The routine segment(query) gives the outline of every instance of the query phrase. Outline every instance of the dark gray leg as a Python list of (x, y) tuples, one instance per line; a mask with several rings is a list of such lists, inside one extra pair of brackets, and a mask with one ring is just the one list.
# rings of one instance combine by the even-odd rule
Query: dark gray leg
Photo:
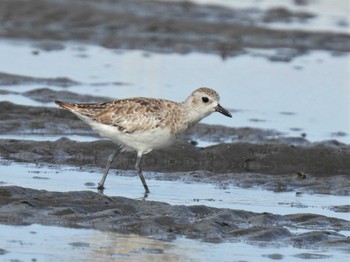
[(143, 155), (138, 153), (136, 162), (135, 167), (136, 170), (140, 178), (145, 190), (145, 193), (149, 193), (150, 192), (145, 180), (144, 176), (143, 176), (140, 164), (142, 156)]
[(98, 184), (98, 188), (99, 190), (103, 190), (104, 188), (104, 184), (110, 168), (111, 164), (114, 160), (116, 156), (120, 153), (121, 149), (119, 147), (119, 149), (114, 152), (114, 153), (109, 156), (105, 171), (101, 180)]

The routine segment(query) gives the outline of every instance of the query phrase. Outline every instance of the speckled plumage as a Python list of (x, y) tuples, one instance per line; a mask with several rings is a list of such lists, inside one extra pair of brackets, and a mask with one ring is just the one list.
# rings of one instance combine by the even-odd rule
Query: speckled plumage
[[(117, 100), (94, 104), (84, 104), (70, 103), (55, 101), (60, 107), (72, 112), (89, 125), (102, 136), (107, 137), (120, 146), (121, 150), (137, 151), (138, 163), (143, 155), (154, 149), (160, 148), (169, 145), (174, 142), (177, 135), (183, 132), (213, 112), (217, 111), (227, 116), (231, 117), (230, 113), (219, 105), (219, 96), (217, 92), (209, 88), (202, 87), (192, 92), (190, 96), (182, 103), (175, 102), (163, 99), (145, 98), (134, 98)], [(135, 169), (139, 169), (139, 173), (141, 181), (143, 177), (138, 164)], [(103, 188), (106, 172), (104, 178), (100, 183), (99, 188)], [(142, 181), (147, 192), (149, 187)]]

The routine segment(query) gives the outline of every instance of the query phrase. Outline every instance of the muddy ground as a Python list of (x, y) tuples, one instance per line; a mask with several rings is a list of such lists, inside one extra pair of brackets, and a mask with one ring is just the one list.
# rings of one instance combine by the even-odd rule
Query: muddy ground
[[(2, 38), (35, 40), (33, 55), (42, 52), (64, 48), (60, 41), (70, 40), (97, 44), (111, 48), (140, 49), (162, 52), (206, 52), (218, 54), (224, 58), (246, 52), (248, 47), (273, 48), (279, 51), (270, 60), (289, 61), (296, 56), (312, 50), (327, 50), (334, 53), (350, 51), (350, 35), (327, 32), (311, 32), (272, 30), (256, 25), (261, 22), (282, 21), (287, 23), (293, 18), (308, 20), (313, 18), (313, 14), (291, 12), (281, 9), (275, 9), (264, 12), (256, 10), (239, 11), (217, 7), (198, 6), (187, 2), (182, 3), (141, 1), (91, 1), (56, 1), (42, 0), (34, 1), (13, 0), (0, 2), (0, 34)], [(161, 237), (166, 240), (174, 239), (178, 235), (213, 242), (238, 240), (276, 242), (302, 247), (314, 247), (323, 246), (347, 249), (350, 238), (335, 232), (350, 229), (350, 221), (310, 214), (295, 214), (282, 216), (268, 213), (256, 213), (239, 210), (220, 209), (203, 206), (174, 206), (164, 203), (105, 196), (98, 193), (82, 191), (61, 193), (42, 191), (25, 188), (2, 186), (0, 190), (0, 223), (19, 225), (31, 223), (88, 228)], [(278, 131), (247, 128), (231, 128), (199, 124), (182, 137), (173, 147), (148, 153), (143, 160), (143, 169), (161, 172), (156, 179), (187, 180), (192, 182), (225, 183), (248, 187), (257, 186), (280, 192), (294, 190), (301, 192), (350, 196), (350, 146), (334, 141), (311, 143), (302, 137), (284, 138)], [(15, 139), (0, 139), (0, 157), (6, 160), (33, 163), (103, 167), (115, 147), (110, 141), (78, 142), (63, 138), (52, 142)], [(22, 135), (26, 134), (67, 136), (72, 135), (95, 136), (88, 126), (66, 111), (54, 108), (23, 106), (7, 102), (0, 102), (0, 134)], [(66, 78), (42, 79), (0, 73), (0, 85), (37, 84), (38, 89), (20, 94), (46, 104), (57, 99), (88, 102), (106, 100), (91, 96), (81, 96), (64, 90), (54, 91), (44, 87), (48, 84), (63, 87), (80, 84)], [(125, 153), (111, 167), (126, 170), (134, 169), (135, 154)], [(196, 146), (199, 140), (219, 142), (224, 140), (229, 143), (203, 148)], [(291, 233), (288, 227), (308, 229), (308, 233)], [(349, 205), (333, 207), (341, 212), (349, 212)]]
[[(303, 248), (314, 247), (319, 247), (331, 245), (346, 250), (350, 240), (342, 235), (328, 230), (350, 230), (350, 221), (310, 214), (296, 214), (281, 216), (268, 213), (256, 213), (239, 210), (225, 209), (220, 209), (204, 206), (172, 206), (168, 204), (159, 202), (135, 200), (121, 197), (109, 197), (89, 191), (85, 191), (62, 193), (36, 190), (12, 186), (10, 187), (0, 187), (0, 222), (5, 223), (24, 225), (22, 224), (38, 223), (46, 225), (53, 225), (89, 228), (158, 237), (165, 240), (172, 240), (178, 235), (183, 235), (190, 238), (213, 242), (220, 242), (226, 240), (239, 240), (273, 242), (277, 241), (281, 244), (289, 244)], [(300, 234), (292, 234), (286, 227), (301, 227), (312, 230), (311, 232)], [(313, 231), (315, 227), (321, 229)]]
[[(13, 186), (0, 188), (0, 222), (8, 224), (26, 224), (35, 223), (73, 227), (80, 227), (153, 236), (167, 240), (173, 239), (180, 235), (211, 242), (232, 241), (262, 241), (272, 243), (276, 241), (285, 245), (289, 244), (303, 248), (328, 246), (345, 249), (350, 239), (335, 231), (350, 230), (350, 221), (311, 214), (296, 214), (283, 216), (269, 213), (254, 213), (241, 210), (221, 209), (202, 206), (173, 206), (165, 203), (104, 196), (97, 192), (68, 192), (64, 193), (41, 191)], [(337, 195), (350, 195), (350, 146), (334, 141), (327, 141), (320, 143), (311, 143), (301, 138), (279, 139), (278, 134), (271, 131), (252, 129), (239, 129), (199, 124), (184, 136), (172, 147), (151, 152), (143, 158), (143, 169), (160, 172), (152, 174), (152, 179), (171, 180), (184, 180), (192, 183), (203, 182), (227, 186), (252, 187), (256, 186), (277, 192), (284, 192), (293, 190), (297, 193), (317, 193)], [(2, 158), (21, 162), (78, 166), (87, 169), (91, 166), (104, 167), (108, 157), (116, 147), (109, 140), (99, 140), (92, 142), (79, 142), (62, 138), (55, 141), (37, 141), (13, 139), (0, 139), (0, 154)], [(54, 108), (21, 106), (6, 102), (1, 102), (1, 134), (15, 134), (70, 135), (74, 134), (93, 135), (89, 127), (68, 112)], [(213, 136), (230, 136), (235, 139), (235, 143), (221, 144), (203, 148), (196, 146), (196, 140), (202, 137), (209, 138)], [(135, 153), (123, 153), (111, 167), (126, 170), (133, 170), (135, 161)], [(339, 212), (349, 212), (349, 204), (332, 207)], [(288, 227), (306, 229), (311, 231), (306, 233), (291, 233)], [(271, 139), (271, 132), (276, 137)], [(248, 144), (247, 140), (256, 141)]]
[(350, 38), (348, 34), (325, 32), (307, 32), (299, 30), (284, 30), (268, 29), (261, 26), (274, 22), (288, 23), (296, 19), (304, 23), (314, 18), (316, 14), (301, 12), (292, 12), (284, 8), (274, 8), (264, 11), (253, 8), (241, 10), (230, 9), (217, 6), (206, 6), (196, 5), (187, 1), (179, 2), (166, 1), (108, 0), (99, 1), (91, 0), (64, 0), (60, 1), (46, 0), (29, 1), (23, 0), (13, 0), (9, 1), (0, 1), (0, 38), (40, 40), (35, 46), (37, 50), (58, 50), (65, 47), (58, 41), (81, 41), (110, 48), (137, 49), (159, 52), (181, 53), (196, 52), (216, 53), (224, 58), (244, 53), (246, 48), (274, 48), (280, 51), (270, 59), (277, 61), (289, 61), (294, 57), (312, 50), (328, 50), (336, 53), (350, 51)]
[[(299, 172), (316, 175), (320, 177), (330, 177), (336, 174), (350, 174), (350, 146), (340, 143), (335, 140), (316, 143), (311, 143), (303, 138), (282, 138), (277, 132), (266, 130), (243, 128), (232, 128), (202, 124), (198, 124), (179, 139), (175, 145), (168, 148), (154, 151), (144, 156), (144, 170), (151, 170), (163, 172), (170, 172), (200, 170), (206, 170), (214, 173), (249, 172), (275, 174), (295, 174)], [(116, 148), (114, 144), (107, 140), (102, 140), (91, 142), (83, 142), (71, 141), (65, 137), (54, 142), (40, 141), (2, 140), (0, 147), (0, 151), (3, 157), (18, 161), (56, 163), (76, 165), (86, 165), (91, 164), (101, 167), (105, 165), (109, 155), (113, 153)], [(1, 121), (0, 132), (4, 134), (20, 135), (25, 134), (65, 136), (74, 135), (83, 135), (96, 136), (90, 127), (69, 112), (55, 108), (22, 106), (6, 102), (0, 102), (0, 107), (4, 110), (0, 112)], [(122, 169), (133, 169), (135, 161), (135, 153), (123, 153), (112, 167)], [(232, 143), (221, 144), (203, 148), (196, 146), (198, 140), (207, 140), (215, 142), (217, 137), (230, 139)]]

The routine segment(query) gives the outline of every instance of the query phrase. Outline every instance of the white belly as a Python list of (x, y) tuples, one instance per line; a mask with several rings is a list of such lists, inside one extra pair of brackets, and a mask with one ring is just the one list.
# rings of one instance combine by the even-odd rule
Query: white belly
[(157, 128), (141, 132), (126, 133), (120, 132), (117, 128), (112, 126), (95, 123), (89, 123), (94, 130), (98, 132), (101, 136), (109, 138), (114, 142), (119, 145), (123, 145), (125, 150), (134, 150), (140, 152), (144, 154), (149, 152), (154, 149), (165, 147), (173, 143), (175, 138), (170, 135), (170, 130), (162, 128)]

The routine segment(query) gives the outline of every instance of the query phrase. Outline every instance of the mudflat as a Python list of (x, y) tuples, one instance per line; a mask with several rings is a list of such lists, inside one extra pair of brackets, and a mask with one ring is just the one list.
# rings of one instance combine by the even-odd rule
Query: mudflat
[[(165, 239), (172, 239), (179, 235), (211, 242), (239, 240), (276, 241), (303, 247), (311, 247), (326, 245), (344, 247), (350, 240), (342, 234), (327, 232), (330, 228), (334, 231), (350, 230), (350, 221), (314, 214), (302, 214), (280, 215), (268, 213), (257, 213), (245, 211), (203, 206), (176, 206), (160, 202), (125, 198), (104, 196), (96, 191), (54, 192), (5, 185), (0, 188), (1, 201), (0, 216), (2, 223), (19, 225), (35, 223), (73, 227), (91, 228), (122, 233), (133, 233), (147, 236), (160, 235)], [(278, 192), (317, 193), (344, 196), (350, 195), (350, 146), (334, 141), (328, 141), (317, 143), (311, 143), (304, 139), (271, 139), (270, 132), (256, 129), (239, 129), (199, 124), (185, 135), (172, 147), (154, 151), (144, 156), (143, 169), (157, 172), (151, 178), (157, 180), (186, 181), (192, 183), (210, 183), (229, 186), (239, 186), (244, 188), (257, 187)], [(107, 140), (98, 140), (90, 142), (78, 142), (63, 137), (69, 134), (92, 135), (91, 129), (73, 115), (55, 108), (21, 106), (6, 102), (1, 102), (1, 107), (6, 110), (1, 111), (1, 133), (23, 134), (32, 132), (38, 134), (64, 136), (56, 141), (38, 141), (11, 139), (0, 139), (0, 154), (3, 159), (25, 163), (39, 163), (43, 165), (57, 164), (89, 168), (87, 166), (104, 167), (109, 156), (115, 148), (114, 144)], [(204, 135), (208, 137), (215, 135), (237, 137), (237, 142), (220, 144), (202, 148), (197, 146), (194, 137), (199, 138)], [(134, 153), (123, 153), (111, 166), (120, 170), (132, 170), (136, 157)], [(307, 233), (293, 234), (285, 227), (309, 229)], [(349, 212), (349, 206), (345, 204), (332, 207), (342, 212)], [(257, 141), (249, 144), (248, 139)], [(118, 186), (109, 183), (108, 187)]]
[[(0, 36), (7, 39), (18, 39), (34, 42), (34, 54), (64, 48), (63, 41), (74, 41), (104, 46), (108, 48), (138, 49), (157, 52), (172, 53), (202, 52), (220, 55), (224, 59), (246, 53), (249, 48), (268, 48), (277, 51), (268, 57), (272, 61), (287, 62), (298, 56), (314, 50), (325, 50), (336, 56), (350, 51), (350, 35), (342, 33), (269, 29), (261, 26), (261, 22), (281, 21), (287, 22), (296, 18), (305, 21), (313, 18), (313, 14), (279, 9), (265, 11), (249, 10), (237, 10), (216, 6), (203, 6), (187, 2), (147, 1), (115, 1), (72, 0), (60, 1), (39, 0), (35, 1), (13, 0), (0, 2)], [(314, 214), (298, 213), (285, 215), (196, 205), (191, 206), (173, 205), (161, 202), (104, 195), (95, 191), (54, 192), (1, 184), (0, 191), (0, 223), (18, 225), (37, 223), (45, 225), (90, 228), (121, 233), (154, 236), (168, 241), (180, 236), (216, 243), (227, 241), (258, 241), (269, 244), (278, 242), (303, 248), (314, 248), (323, 247), (347, 250), (350, 240), (343, 232), (350, 230), (349, 220)], [(247, 188), (257, 187), (276, 192), (316, 193), (332, 196), (350, 196), (350, 146), (334, 140), (312, 143), (303, 137), (285, 137), (277, 131), (252, 128), (236, 128), (198, 124), (176, 142), (174, 146), (146, 154), (143, 160), (143, 169), (156, 172), (151, 178), (157, 180), (186, 181), (190, 183), (206, 183), (231, 185)], [(40, 106), (28, 106), (2, 101), (0, 105), (0, 134), (19, 137), (15, 139), (0, 139), (0, 155), (3, 167), (8, 162), (35, 163), (47, 166), (52, 164), (87, 168), (91, 166), (103, 168), (116, 145), (107, 140), (102, 140), (86, 125), (70, 113), (55, 108)], [(32, 90), (24, 92), (1, 90), (1, 94), (15, 94), (43, 103), (55, 100), (64, 100), (80, 102), (100, 102), (110, 98), (76, 94), (63, 88), (81, 84), (69, 78), (42, 78), (4, 73), (0, 73), (0, 85), (7, 86), (29, 84), (38, 86)], [(120, 170), (133, 170), (136, 156), (132, 152), (121, 155), (111, 167)], [(56, 136), (60, 139), (52, 141), (21, 140), (22, 135)], [(95, 141), (79, 142), (65, 138), (73, 135), (95, 137)], [(349, 202), (331, 207), (338, 212), (346, 214), (350, 213)], [(199, 146), (202, 140), (218, 143), (208, 147)], [(61, 87), (60, 91), (42, 87), (46, 85)], [(294, 232), (291, 228), (305, 230), (301, 232)], [(229, 143), (221, 143), (226, 137)]]

